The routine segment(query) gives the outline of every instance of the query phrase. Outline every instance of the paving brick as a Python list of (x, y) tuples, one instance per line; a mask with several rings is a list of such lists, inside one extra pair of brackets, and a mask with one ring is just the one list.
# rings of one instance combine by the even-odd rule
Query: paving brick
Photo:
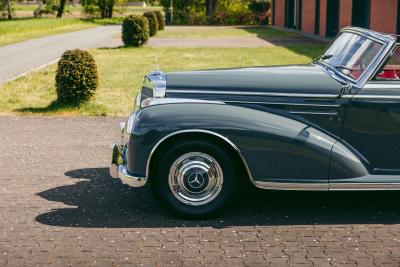
[(0, 148), (7, 153), (0, 153), (0, 246), (0, 266), (99, 266), (283, 266), (400, 266), (400, 214), (395, 206), (390, 204), (397, 195), (389, 193), (355, 193), (339, 195), (286, 192), (274, 192), (254, 190), (241, 196), (245, 201), (219, 218), (206, 221), (189, 221), (178, 219), (162, 211), (148, 188), (130, 188), (109, 177), (107, 168), (109, 157), (109, 143), (119, 138), (118, 122), (122, 119), (89, 117), (70, 118), (66, 117), (4, 117), (0, 118)]

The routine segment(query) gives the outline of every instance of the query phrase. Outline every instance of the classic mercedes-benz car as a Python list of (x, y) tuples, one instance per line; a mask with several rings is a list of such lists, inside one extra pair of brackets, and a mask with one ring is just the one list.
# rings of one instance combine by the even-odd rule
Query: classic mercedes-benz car
[(138, 187), (149, 184), (162, 205), (177, 214), (185, 217), (196, 218), (214, 215), (227, 205), (241, 187), (240, 182), (246, 179), (258, 188), (283, 190), (400, 190), (400, 48), (396, 37), (359, 28), (350, 27), (342, 30), (326, 53), (308, 65), (300, 65), (162, 73), (157, 71), (145, 76), (144, 83), (136, 101), (136, 109), (129, 117), (126, 123), (122, 123), (122, 143), (112, 145), (113, 153), (110, 172), (112, 176), (133, 187)]

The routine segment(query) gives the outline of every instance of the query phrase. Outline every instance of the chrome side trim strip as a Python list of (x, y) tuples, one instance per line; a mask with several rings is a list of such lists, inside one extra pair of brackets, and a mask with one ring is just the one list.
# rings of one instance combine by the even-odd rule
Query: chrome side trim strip
[(279, 105), (298, 106), (317, 107), (329, 107), (336, 108), (341, 106), (338, 104), (315, 104), (309, 103), (311, 104), (305, 103), (297, 103), (279, 102), (274, 102), (250, 101), (233, 101), (229, 100), (227, 101), (223, 101), (226, 103), (235, 103), (252, 104), (271, 105)]
[(338, 98), (339, 96), (340, 95), (334, 94), (307, 94), (285, 93), (277, 93), (259, 92), (255, 92), (233, 91), (223, 91), (201, 90), (177, 90), (173, 89), (166, 92), (171, 93), (192, 94), (207, 94), (226, 95), (257, 96), (261, 96), (282, 97), (291, 97), (312, 98)]
[(390, 99), (388, 100), (393, 99), (400, 99), (400, 96), (398, 95), (394, 96), (388, 95), (355, 95), (354, 98), (357, 99)]
[(328, 191), (329, 189), (329, 183), (289, 183), (273, 182), (255, 181), (255, 185), (260, 188), (264, 189), (277, 190), (294, 190), (303, 191), (301, 190), (308, 191)]
[(195, 103), (202, 104), (220, 104), (222, 105), (226, 103), (220, 101), (206, 100), (195, 99), (175, 98), (149, 98), (144, 100), (141, 104), (141, 108), (144, 108), (157, 105), (178, 104), (191, 104)]
[(342, 95), (341, 98), (344, 99), (350, 99), (354, 97), (354, 95)]
[(167, 135), (158, 141), (151, 151), (149, 155), (147, 160), (146, 173), (146, 177), (149, 177), (151, 160), (158, 147), (165, 141), (170, 138), (176, 135), (187, 133), (200, 133), (207, 134), (215, 136), (219, 138), (231, 146), (238, 154), (242, 161), (244, 165), (249, 178), (254, 185), (256, 185), (254, 180), (251, 174), (251, 172), (243, 155), (237, 146), (231, 141), (226, 137), (222, 135), (212, 131), (200, 129), (191, 129), (187, 130), (182, 130), (171, 133)]
[(353, 95), (355, 96), (349, 95), (345, 95), (341, 98), (352, 99), (381, 99), (392, 100), (390, 99), (396, 100), (400, 100), (400, 95)]
[(383, 87), (387, 89), (400, 89), (400, 84), (393, 84), (388, 81), (389, 82), (380, 82), (370, 83), (366, 83), (364, 87), (366, 89), (381, 89)]
[(330, 183), (291, 183), (273, 182), (255, 181), (255, 185), (260, 188), (264, 189), (275, 190), (283, 190), (306, 191), (366, 191), (395, 190), (393, 191), (400, 190), (400, 183)]
[(294, 114), (312, 115), (322, 115), (337, 116), (338, 114), (338, 112), (322, 112), (314, 111), (316, 112), (312, 111), (289, 111), (289, 113)]
[(400, 183), (332, 183), (331, 182), (329, 191), (371, 191), (390, 190), (400, 190)]

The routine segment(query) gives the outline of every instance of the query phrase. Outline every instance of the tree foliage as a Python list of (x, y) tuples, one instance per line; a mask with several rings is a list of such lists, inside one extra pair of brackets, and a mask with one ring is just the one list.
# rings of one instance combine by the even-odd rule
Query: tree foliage
[(112, 18), (114, 9), (114, 6), (116, 2), (116, 0), (81, 0), (81, 4), (83, 7), (85, 12), (89, 14), (92, 14), (98, 12), (100, 13), (101, 18)]
[[(270, 0), (173, 0), (173, 23), (178, 24), (253, 24), (259, 21), (266, 19), (270, 5)], [(163, 7), (166, 14), (170, 13), (170, 8), (171, 0), (161, 0), (160, 2)]]
[[(200, 24), (204, 23), (205, 15), (205, 0), (173, 0), (173, 23), (178, 24)], [(171, 0), (161, 0), (160, 2), (163, 7), (166, 14), (169, 14), (170, 10), (170, 6)]]
[(0, 10), (1, 14), (0, 15), (4, 17), (7, 16), (8, 19), (13, 19), (13, 10), (12, 1), (10, 0), (0, 0)]
[(268, 19), (267, 21), (268, 16), (267, 15), (270, 10), (271, 6), (271, 4), (269, 0), (252, 0), (252, 1), (249, 6), (250, 9), (256, 17), (261, 24), (268, 24)]

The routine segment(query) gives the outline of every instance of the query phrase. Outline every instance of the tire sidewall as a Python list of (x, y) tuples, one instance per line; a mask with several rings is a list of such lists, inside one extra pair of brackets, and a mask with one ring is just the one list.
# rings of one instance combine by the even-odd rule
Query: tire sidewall
[[(176, 145), (163, 153), (159, 161), (159, 169), (151, 184), (156, 197), (159, 199), (161, 204), (170, 211), (180, 216), (188, 218), (202, 218), (214, 216), (223, 210), (223, 209), (230, 201), (236, 190), (236, 181), (234, 165), (226, 151), (220, 148), (215, 144), (203, 141), (187, 141)], [(183, 203), (174, 196), (170, 189), (168, 178), (169, 172), (172, 165), (180, 156), (192, 152), (199, 152), (204, 153), (214, 158), (219, 164), (222, 170), (223, 176), (223, 181), (222, 188), (218, 195), (210, 202), (206, 204), (198, 206), (193, 206)]]

